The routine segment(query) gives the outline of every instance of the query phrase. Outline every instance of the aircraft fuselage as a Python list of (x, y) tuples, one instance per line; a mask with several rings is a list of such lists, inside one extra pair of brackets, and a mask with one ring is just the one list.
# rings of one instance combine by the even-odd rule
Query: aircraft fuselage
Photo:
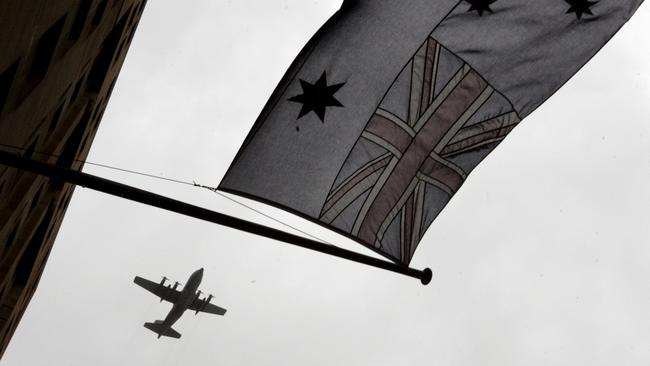
[(174, 323), (182, 316), (185, 311), (192, 303), (198, 295), (197, 292), (199, 286), (202, 280), (203, 274), (203, 267), (190, 275), (178, 298), (164, 320), (162, 324), (162, 330), (171, 328)]

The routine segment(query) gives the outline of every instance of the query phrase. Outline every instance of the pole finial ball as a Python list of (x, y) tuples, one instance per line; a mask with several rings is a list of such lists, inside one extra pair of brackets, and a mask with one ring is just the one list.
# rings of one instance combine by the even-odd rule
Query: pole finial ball
[(425, 268), (423, 271), (423, 275), (421, 278), (421, 282), (423, 285), (427, 285), (430, 283), (433, 274), (431, 269), (429, 268)]

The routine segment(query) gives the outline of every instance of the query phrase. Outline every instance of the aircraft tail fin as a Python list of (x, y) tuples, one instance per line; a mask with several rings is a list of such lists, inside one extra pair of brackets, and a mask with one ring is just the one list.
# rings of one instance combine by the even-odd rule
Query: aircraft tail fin
[(158, 320), (154, 321), (156, 322), (150, 323), (148, 322), (144, 324), (144, 327), (158, 334), (158, 337), (163, 336), (175, 338), (180, 338), (181, 334), (176, 331), (170, 327), (169, 327), (165, 329), (162, 327), (162, 321)]

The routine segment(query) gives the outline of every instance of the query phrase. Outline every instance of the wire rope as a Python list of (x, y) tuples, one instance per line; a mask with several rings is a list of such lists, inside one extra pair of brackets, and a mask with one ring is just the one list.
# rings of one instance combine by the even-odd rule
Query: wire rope
[[(208, 190), (232, 202), (237, 204), (262, 216), (284, 226), (320, 242), (332, 245), (332, 244), (314, 235), (304, 231), (279, 219), (273, 217), (240, 201), (221, 192), (215, 187), (200, 184), (194, 181), (191, 182), (182, 180), (164, 177), (162, 176), (118, 167), (74, 158), (74, 161), (106, 169), (118, 171), (125, 173), (166, 181), (177, 184), (187, 185)], [(22, 147), (1, 143), (0, 146), (25, 152), (24, 151), (28, 150)], [(60, 157), (60, 155), (33, 150), (32, 153), (54, 157)]]

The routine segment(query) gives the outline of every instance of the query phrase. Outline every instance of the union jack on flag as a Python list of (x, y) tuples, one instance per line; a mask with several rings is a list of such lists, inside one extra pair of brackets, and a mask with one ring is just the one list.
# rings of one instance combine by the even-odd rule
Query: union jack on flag
[(515, 127), (520, 120), (510, 103), (468, 65), (429, 37), (399, 75), (370, 119), (344, 164), (322, 208), (319, 219), (349, 233), (367, 245), (384, 252), (400, 262), (408, 263), (426, 229), (464, 181), (471, 170)]

